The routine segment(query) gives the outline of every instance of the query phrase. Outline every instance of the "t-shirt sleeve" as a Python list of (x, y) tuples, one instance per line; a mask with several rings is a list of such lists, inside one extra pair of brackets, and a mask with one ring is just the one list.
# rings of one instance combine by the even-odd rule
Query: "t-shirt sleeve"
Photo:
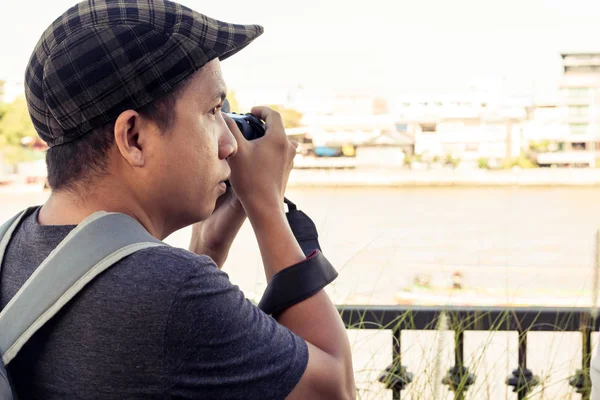
[(227, 274), (219, 270), (209, 257), (200, 257), (206, 262), (194, 269), (182, 284), (172, 304), (165, 331), (164, 346), (164, 364), (168, 397), (178, 399), (283, 399), (291, 392), (305, 371), (308, 361), (308, 348), (306, 342), (247, 300), (239, 288), (231, 283)]

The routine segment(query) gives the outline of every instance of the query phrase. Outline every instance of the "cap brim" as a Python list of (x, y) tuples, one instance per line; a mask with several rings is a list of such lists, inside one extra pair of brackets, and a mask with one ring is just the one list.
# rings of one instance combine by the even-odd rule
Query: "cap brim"
[(224, 50), (219, 54), (217, 54), (217, 58), (222, 61), (237, 53), (249, 45), (252, 41), (258, 37), (264, 32), (264, 28), (259, 25), (242, 25), (222, 23), (220, 30), (228, 32), (228, 37), (226, 41)]

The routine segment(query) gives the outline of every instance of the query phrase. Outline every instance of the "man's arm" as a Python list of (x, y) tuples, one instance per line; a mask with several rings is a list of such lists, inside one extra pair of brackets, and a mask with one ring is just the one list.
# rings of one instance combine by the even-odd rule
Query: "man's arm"
[[(356, 395), (354, 381), (350, 346), (345, 328), (336, 308), (331, 301), (325, 291), (321, 290), (313, 296), (285, 310), (278, 318), (279, 322), (301, 337), (307, 342), (309, 350), (309, 362), (303, 377), (287, 399), (353, 399)], [(257, 237), (268, 281), (278, 272), (305, 259), (304, 255), (293, 234), (282, 211), (265, 209), (264, 212), (255, 212), (249, 217)]]
[(207, 255), (216, 263), (219, 269), (223, 268), (233, 242), (243, 224), (246, 219), (246, 214), (235, 193), (232, 188), (228, 188), (226, 193), (220, 197), (217, 201), (215, 209), (209, 218), (193, 225), (189, 251), (193, 252), (199, 255)]
[[(278, 272), (305, 259), (304, 255), (293, 234), (285, 217), (283, 206), (283, 196), (295, 154), (295, 147), (286, 137), (281, 118), (279, 114), (265, 107), (255, 107), (252, 113), (266, 122), (267, 130), (264, 137), (250, 142), (246, 141), (234, 122), (227, 120), (228, 125), (238, 142), (238, 153), (229, 161), (232, 168), (231, 182), (244, 207), (256, 234), (268, 282)], [(325, 291), (321, 290), (313, 296), (287, 309), (278, 318), (278, 322), (308, 342), (309, 359), (306, 371), (288, 398), (293, 399), (352, 399), (356, 397), (350, 346), (345, 328), (337, 311)]]

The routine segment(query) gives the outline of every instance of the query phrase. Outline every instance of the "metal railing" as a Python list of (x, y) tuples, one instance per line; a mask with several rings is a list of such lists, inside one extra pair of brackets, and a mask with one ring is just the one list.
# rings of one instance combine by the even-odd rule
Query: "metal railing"
[(454, 331), (454, 366), (450, 368), (442, 383), (448, 386), (455, 393), (454, 398), (462, 400), (470, 385), (474, 383), (475, 377), (464, 363), (464, 331), (516, 331), (518, 335), (518, 366), (506, 380), (506, 384), (513, 387), (519, 400), (524, 399), (527, 395), (540, 381), (527, 367), (527, 333), (533, 331), (560, 332), (581, 332), (582, 342), (582, 352), (581, 369), (574, 372), (569, 382), (576, 392), (581, 394), (583, 399), (590, 399), (591, 385), (589, 375), (589, 369), (591, 358), (591, 332), (600, 328), (599, 320), (593, 317), (589, 308), (536, 308), (474, 307), (380, 306), (337, 306), (347, 329), (384, 329), (391, 330), (393, 335), (392, 354), (392, 364), (380, 375), (379, 380), (392, 390), (394, 399), (400, 399), (402, 390), (413, 380), (413, 374), (409, 372), (409, 367), (402, 366), (401, 335), (402, 330), (437, 330), (443, 318), (449, 322), (448, 329)]

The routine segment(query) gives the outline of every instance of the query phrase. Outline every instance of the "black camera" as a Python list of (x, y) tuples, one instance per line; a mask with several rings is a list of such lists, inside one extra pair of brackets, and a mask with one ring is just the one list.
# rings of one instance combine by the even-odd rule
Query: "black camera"
[(264, 122), (257, 117), (249, 113), (245, 114), (238, 114), (234, 112), (231, 112), (229, 103), (227, 99), (225, 99), (222, 109), (222, 111), (236, 122), (236, 124), (245, 138), (248, 140), (253, 140), (262, 137), (265, 133), (266, 128)]
[(237, 125), (244, 137), (248, 140), (253, 140), (262, 137), (265, 133), (265, 126), (263, 122), (257, 117), (251, 114), (247, 114), (225, 113), (235, 121)]

